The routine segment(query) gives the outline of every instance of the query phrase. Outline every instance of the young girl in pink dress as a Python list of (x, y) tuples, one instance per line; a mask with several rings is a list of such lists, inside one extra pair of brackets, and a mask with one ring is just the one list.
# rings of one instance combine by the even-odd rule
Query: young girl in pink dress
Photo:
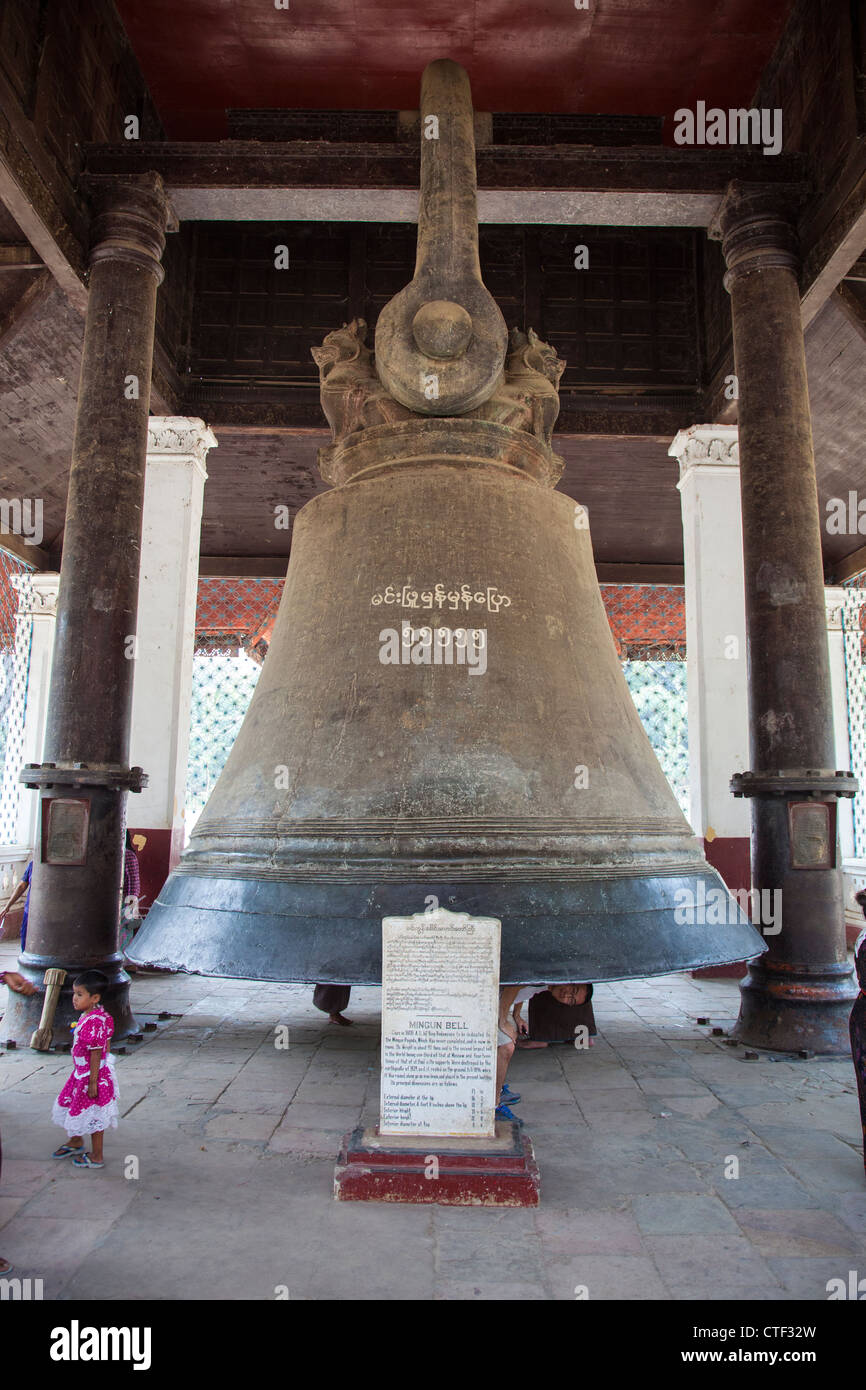
[[(76, 977), (73, 983), (73, 1005), (82, 1015), (74, 1029), (72, 1050), (73, 1070), (53, 1107), (52, 1120), (64, 1127), (70, 1139), (53, 1153), (56, 1159), (73, 1155), (73, 1166), (85, 1168), (103, 1168), (103, 1136), (105, 1129), (118, 1125), (118, 1092), (114, 1060), (108, 1049), (113, 1030), (113, 1021), (100, 1002), (109, 982), (101, 971), (89, 970)], [(84, 1134), (91, 1134), (91, 1154), (84, 1152)]]

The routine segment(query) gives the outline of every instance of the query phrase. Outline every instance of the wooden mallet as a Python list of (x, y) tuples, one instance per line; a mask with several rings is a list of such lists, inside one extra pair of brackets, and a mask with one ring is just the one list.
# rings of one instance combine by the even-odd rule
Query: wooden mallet
[(51, 968), (45, 971), (44, 982), (46, 990), (39, 1027), (33, 1032), (30, 1043), (32, 1049), (43, 1051), (49, 1050), (53, 1037), (53, 1024), (60, 992), (67, 975), (65, 969)]

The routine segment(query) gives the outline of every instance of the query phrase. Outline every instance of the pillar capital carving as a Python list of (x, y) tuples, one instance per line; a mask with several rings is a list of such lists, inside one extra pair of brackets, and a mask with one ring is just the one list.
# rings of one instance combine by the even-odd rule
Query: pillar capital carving
[(844, 614), (851, 604), (851, 590), (841, 586), (827, 586), (824, 591), (827, 626), (828, 631), (844, 631)]
[(195, 463), (205, 477), (206, 457), (209, 449), (218, 447), (218, 441), (210, 428), (199, 417), (151, 416), (148, 422), (147, 459), (149, 468), (154, 462), (163, 461), (177, 462), (187, 460)]
[(728, 269), (724, 279), (725, 288), (729, 290), (736, 281), (746, 275), (772, 267), (784, 267), (796, 273), (799, 262), (796, 216), (805, 191), (801, 184), (752, 184), (736, 180), (730, 183), (708, 231), (710, 239), (721, 241)]
[(712, 424), (698, 424), (679, 431), (668, 449), (668, 455), (677, 459), (680, 467), (680, 482), (695, 468), (727, 469), (739, 467), (738, 429), (736, 425)]
[(48, 572), (37, 572), (12, 576), (11, 581), (19, 595), (18, 616), (55, 618), (60, 576), (58, 572)]
[(153, 171), (135, 177), (123, 178), (97, 176), (86, 180), (94, 210), (91, 232), (90, 266), (109, 260), (125, 261), (149, 270), (160, 284), (165, 276), (161, 263), (167, 228), (175, 226), (172, 210), (160, 176)]

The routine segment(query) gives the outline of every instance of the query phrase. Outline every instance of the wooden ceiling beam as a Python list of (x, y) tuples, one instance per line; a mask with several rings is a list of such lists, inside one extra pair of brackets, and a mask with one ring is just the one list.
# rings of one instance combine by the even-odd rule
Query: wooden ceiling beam
[(809, 325), (836, 289), (866, 253), (866, 140), (862, 136), (856, 143), (843, 174), (835, 181), (829, 194), (820, 204), (808, 210), (801, 222), (800, 233), (803, 261), (800, 283), (803, 326)]
[(5, 76), (0, 71), (0, 198), (27, 241), (51, 273), (70, 302), (83, 315), (86, 309), (87, 293), (83, 281), (87, 270), (83, 243), (85, 232), (84, 225), (73, 217), (71, 195), (64, 200), (54, 186), (55, 176), (31, 125), (23, 116), (16, 98)]
[[(160, 173), (181, 220), (308, 220), (410, 222), (416, 220), (420, 162), (418, 152), (402, 144), (227, 141), (218, 143), (162, 142), (86, 146), (85, 178), (93, 181), (152, 170)], [(769, 162), (751, 148), (536, 146), (487, 146), (477, 148), (480, 222), (531, 224), (708, 226), (725, 189), (733, 178), (797, 184), (804, 178), (805, 164), (800, 154), (783, 154)]]
[(19, 559), (34, 567), (38, 571), (48, 571), (53, 569), (51, 552), (38, 546), (29, 544), (18, 535), (3, 532), (0, 536), (0, 550), (4, 550)]
[(831, 567), (827, 582), (836, 585), (840, 585), (862, 573), (866, 568), (866, 546), (863, 546), (837, 562)]
[(208, 556), (202, 555), (199, 559), (199, 578), (285, 578), (289, 557), (285, 555), (261, 556)]
[(34, 259), (34, 254), (29, 244), (6, 244), (0, 245), (0, 272), (24, 270), (40, 270), (44, 268), (44, 262), (38, 259)]
[(674, 564), (624, 563), (596, 562), (595, 566), (598, 583), (637, 584), (642, 583), (684, 586), (684, 566)]

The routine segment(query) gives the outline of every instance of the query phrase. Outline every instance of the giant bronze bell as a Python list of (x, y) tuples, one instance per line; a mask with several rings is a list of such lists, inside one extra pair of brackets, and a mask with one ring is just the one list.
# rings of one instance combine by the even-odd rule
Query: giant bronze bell
[(306, 503), (295, 520), (291, 559), (270, 651), (236, 743), (178, 869), (171, 875), (134, 943), (132, 960), (208, 974), (297, 982), (378, 983), (382, 918), (433, 905), (502, 919), (502, 982), (594, 981), (649, 975), (750, 958), (764, 950), (762, 939), (725, 893), (728, 910), (702, 925), (701, 905), (723, 888), (685, 820), (649, 744), (625, 682), (598, 589), (585, 511), (554, 488), (562, 467), (550, 448), (563, 363), (532, 331), (510, 335), (479, 273), (472, 109), (467, 75), (455, 63), (437, 60), (423, 74), (421, 101), (422, 182), (415, 276), (379, 315), (373, 357), (360, 319), (329, 335), (314, 353), (334, 442), (320, 453), (321, 471), (333, 489)]

